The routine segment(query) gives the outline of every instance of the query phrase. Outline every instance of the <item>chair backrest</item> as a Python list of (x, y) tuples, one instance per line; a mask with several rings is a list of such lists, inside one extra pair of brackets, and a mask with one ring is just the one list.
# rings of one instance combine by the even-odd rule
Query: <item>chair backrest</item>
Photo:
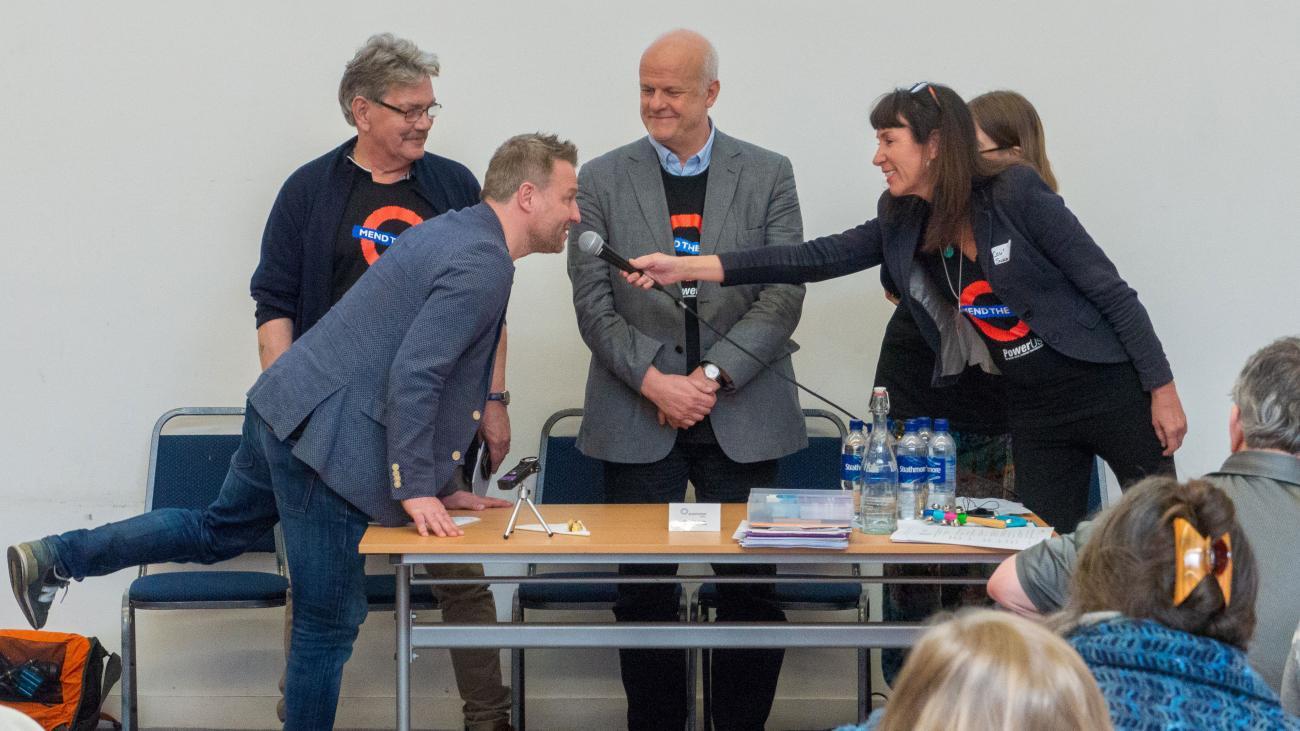
[(804, 409), (803, 413), (809, 429), (809, 446), (778, 460), (777, 487), (796, 489), (839, 489), (840, 483), (842, 441), (847, 432), (845, 424), (832, 412), (819, 409)]
[(557, 435), (552, 433), (560, 423), (569, 420), (565, 425), (566, 431), (578, 424), (584, 412), (579, 408), (558, 410), (548, 418), (542, 427), (538, 454), (539, 468), (533, 497), (536, 503), (604, 503), (604, 467), (601, 461), (583, 455), (576, 446), (576, 435)]
[(1089, 495), (1087, 513), (1091, 515), (1107, 508), (1120, 496), (1112, 492), (1107, 476), (1107, 465), (1101, 457), (1094, 457), (1089, 489)]
[[(170, 410), (157, 419), (152, 435), (145, 510), (167, 508), (204, 509), (216, 498), (224, 482), (232, 457), (240, 443), (244, 409), (235, 407), (189, 407)], [(271, 530), (248, 550), (275, 553), (275, 544)]]

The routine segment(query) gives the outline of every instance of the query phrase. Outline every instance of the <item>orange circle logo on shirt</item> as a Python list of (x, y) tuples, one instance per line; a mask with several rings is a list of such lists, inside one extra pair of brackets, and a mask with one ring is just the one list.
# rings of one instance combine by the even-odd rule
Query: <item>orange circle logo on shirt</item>
[[(400, 221), (412, 226), (422, 223), (423, 219), (415, 212), (400, 206), (384, 206), (371, 213), (361, 225), (360, 229), (377, 232), (383, 224), (393, 221)], [(378, 243), (372, 238), (359, 236), (362, 253), (368, 265), (373, 265), (383, 252), (378, 249)]]
[[(988, 280), (978, 280), (963, 288), (959, 306), (972, 323), (991, 339), (1001, 342), (1011, 342), (1022, 338), (1030, 333), (1030, 328), (1004, 305), (999, 305), (983, 308), (975, 303), (978, 296), (994, 294)], [(1016, 317), (1016, 323), (1008, 329), (999, 327), (988, 320), (993, 319), (1007, 319)], [(984, 308), (990, 312), (981, 312)]]

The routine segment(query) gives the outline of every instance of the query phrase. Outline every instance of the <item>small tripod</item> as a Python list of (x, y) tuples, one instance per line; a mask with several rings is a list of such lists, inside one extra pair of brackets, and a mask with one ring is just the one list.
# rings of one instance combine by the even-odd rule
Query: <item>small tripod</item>
[(512, 469), (498, 480), (498, 487), (505, 492), (517, 488), (519, 492), (511, 515), (502, 538), (507, 540), (515, 529), (521, 506), (525, 505), (529, 508), (549, 537), (554, 534), (531, 498), (531, 484), (526, 479), (538, 471), (540, 466), (536, 457), (525, 457)]

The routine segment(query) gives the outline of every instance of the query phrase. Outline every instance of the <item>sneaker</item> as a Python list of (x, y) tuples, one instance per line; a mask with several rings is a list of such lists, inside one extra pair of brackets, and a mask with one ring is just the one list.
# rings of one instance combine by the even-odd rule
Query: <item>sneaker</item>
[(10, 546), (7, 552), (8, 563), (11, 585), (16, 599), (30, 625), (35, 629), (41, 629), (46, 622), (50, 607), (59, 589), (67, 587), (69, 580), (58, 577), (55, 567), (53, 551), (42, 541), (33, 541)]

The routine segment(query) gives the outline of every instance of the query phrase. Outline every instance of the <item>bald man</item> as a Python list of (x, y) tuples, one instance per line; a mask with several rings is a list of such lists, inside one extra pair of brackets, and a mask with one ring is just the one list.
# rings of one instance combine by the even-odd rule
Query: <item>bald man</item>
[[(659, 294), (627, 288), (612, 267), (570, 246), (569, 269), (579, 330), (592, 352), (578, 448), (604, 464), (607, 503), (665, 503), (685, 500), (688, 479), (700, 502), (745, 502), (750, 488), (774, 484), (778, 459), (808, 444), (796, 389), (765, 369)], [(718, 130), (708, 114), (720, 94), (717, 50), (700, 34), (680, 29), (661, 36), (644, 51), (639, 64), (641, 118), (649, 135), (592, 160), (581, 168), (579, 202), (583, 221), (571, 229), (571, 244), (585, 231), (597, 231), (617, 252), (630, 257), (657, 251), (685, 256), (802, 242), (802, 223), (792, 168), (788, 158), (733, 138)], [(686, 282), (670, 288), (719, 329), (780, 372), (793, 379), (791, 335), (799, 321), (805, 289), (792, 285), (730, 287)], [(628, 729), (683, 729), (689, 692), (684, 650), (621, 650), (621, 671), (628, 698)], [(720, 729), (763, 729), (773, 699), (784, 651), (764, 649), (716, 651), (713, 665), (714, 727)], [(619, 621), (676, 621), (679, 616), (679, 591), (671, 584), (621, 585), (615, 613)], [(772, 598), (772, 585), (719, 585), (719, 621), (784, 621)], [(714, 565), (716, 574), (773, 574), (773, 566)], [(675, 565), (624, 565), (619, 573), (633, 575), (676, 573)]]

